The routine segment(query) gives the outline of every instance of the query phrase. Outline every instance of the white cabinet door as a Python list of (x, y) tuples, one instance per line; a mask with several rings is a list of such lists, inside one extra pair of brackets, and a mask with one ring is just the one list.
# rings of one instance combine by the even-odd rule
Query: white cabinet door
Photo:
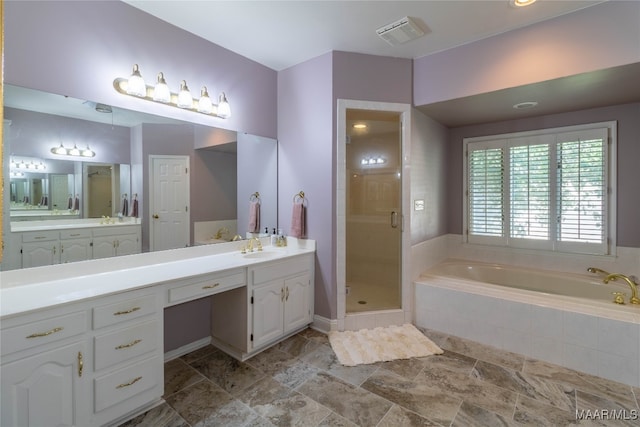
[(113, 237), (116, 241), (116, 255), (128, 255), (133, 254), (140, 253), (140, 247), (138, 238), (137, 234), (129, 234), (125, 235), (118, 235)]
[(92, 255), (91, 238), (80, 238), (78, 239), (66, 239), (60, 241), (60, 261), (64, 263), (80, 261), (92, 259)]
[(58, 240), (54, 241), (38, 242), (22, 243), (22, 267), (26, 268), (58, 264), (60, 261), (60, 256), (58, 246)]
[(311, 314), (310, 299), (311, 285), (309, 273), (285, 280), (284, 286), (285, 292), (284, 325), (284, 333), (287, 333), (310, 323), (311, 323)]
[(113, 236), (101, 236), (99, 237), (94, 237), (93, 242), (93, 258), (95, 259), (112, 257), (115, 256), (115, 241)]
[(85, 350), (85, 344), (80, 342), (16, 361), (2, 366), (2, 425), (26, 427), (57, 426), (86, 426), (88, 417), (88, 388), (82, 374)]
[(278, 338), (283, 335), (284, 307), (284, 290), (282, 281), (277, 281), (253, 289), (253, 348), (259, 347), (263, 344)]

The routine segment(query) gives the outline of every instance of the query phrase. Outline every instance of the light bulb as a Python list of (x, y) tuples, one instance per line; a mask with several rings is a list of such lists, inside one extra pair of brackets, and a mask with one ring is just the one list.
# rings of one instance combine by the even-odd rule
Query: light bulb
[(203, 86), (201, 91), (201, 95), (199, 100), (198, 101), (198, 111), (205, 114), (210, 114), (213, 110), (213, 106), (207, 90), (206, 86)]
[(142, 97), (146, 97), (146, 85), (139, 71), (138, 64), (134, 64), (133, 69), (132, 75), (129, 77), (127, 87), (127, 93), (131, 95)]
[(80, 151), (74, 143), (74, 147), (72, 149), (68, 150), (68, 155), (75, 156), (80, 156)]
[(193, 106), (193, 99), (190, 93), (185, 80), (182, 80), (180, 84), (180, 89), (178, 95), (177, 106), (181, 108), (191, 109)]
[(230, 106), (226, 98), (226, 97), (225, 92), (221, 93), (219, 97), (219, 101), (217, 109), (217, 115), (222, 118), (228, 118), (232, 115), (231, 114)]
[(66, 147), (65, 149), (62, 143), (57, 147), (53, 147), (50, 151), (54, 154), (61, 155), (67, 155), (68, 153)]
[(88, 145), (86, 149), (82, 151), (81, 155), (84, 157), (93, 157), (95, 156), (95, 152), (93, 152)]
[(159, 72), (157, 78), (157, 82), (154, 88), (154, 94), (153, 99), (158, 102), (169, 103), (171, 99), (171, 96), (169, 88), (165, 80), (162, 72)]

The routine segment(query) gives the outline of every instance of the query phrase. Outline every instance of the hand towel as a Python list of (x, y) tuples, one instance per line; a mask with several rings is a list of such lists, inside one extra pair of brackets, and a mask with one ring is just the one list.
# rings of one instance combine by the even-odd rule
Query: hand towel
[(260, 204), (256, 201), (251, 201), (249, 207), (249, 215), (248, 228), (248, 232), (253, 232), (251, 233), (259, 232), (260, 220)]
[(126, 197), (123, 199), (122, 208), (122, 216), (128, 216), (129, 211), (128, 204), (128, 200)]
[(290, 233), (292, 237), (298, 238), (302, 238), (306, 234), (305, 225), (305, 208), (303, 203), (294, 203), (293, 206), (291, 226), (291, 230)]
[(138, 202), (137, 198), (133, 200), (132, 208), (132, 212), (131, 216), (137, 218), (138, 218)]
[(68, 199), (68, 205), (67, 209), (70, 210), (73, 208), (73, 199), (74, 198), (70, 197)]
[(79, 197), (76, 196), (75, 198), (74, 205), (73, 209), (76, 211), (79, 211)]

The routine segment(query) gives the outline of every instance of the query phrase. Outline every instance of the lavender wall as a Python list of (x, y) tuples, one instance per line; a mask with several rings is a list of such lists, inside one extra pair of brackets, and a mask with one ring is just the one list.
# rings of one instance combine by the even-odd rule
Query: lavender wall
[[(129, 109), (275, 138), (276, 134), (276, 72), (147, 14), (120, 1), (10, 1), (4, 3), (5, 64), (4, 79), (7, 83), (104, 103)], [(168, 82), (176, 91), (180, 80), (185, 79), (193, 92), (198, 92), (201, 85), (206, 85), (212, 95), (225, 91), (232, 108), (232, 117), (226, 120), (209, 117), (121, 95), (113, 89), (113, 78), (129, 76), (133, 63), (138, 63), (146, 80), (152, 84), (158, 71), (163, 71)]]
[(334, 320), (337, 314), (335, 250), (336, 246), (335, 202), (336, 150), (336, 122), (337, 100), (341, 98), (384, 102), (411, 103), (412, 68), (410, 60), (341, 52), (332, 52), (282, 71), (278, 74), (278, 88), (279, 190), (279, 223), (286, 232), (290, 228), (292, 196), (302, 189), (308, 200), (308, 237), (317, 240), (315, 314)]
[(130, 164), (129, 139), (129, 129), (121, 126), (114, 126), (100, 123), (5, 107), (4, 111), (5, 119), (11, 120), (11, 126), (4, 128), (5, 148), (8, 154), (35, 157), (42, 159), (74, 160), (74, 158), (52, 154), (50, 150), (53, 146), (63, 143), (66, 148), (71, 148), (76, 144), (79, 149), (84, 149), (88, 145), (96, 152), (96, 156), (89, 159), (75, 159), (82, 161), (125, 164)]
[(448, 233), (462, 234), (462, 196), (463, 138), (574, 125), (617, 120), (618, 124), (618, 162), (617, 191), (617, 246), (640, 247), (640, 228), (639, 224), (640, 200), (638, 189), (638, 165), (640, 161), (640, 103), (628, 104), (525, 119), (462, 127), (451, 129), (449, 140), (447, 190), (449, 195), (447, 207), (449, 214)]
[(336, 318), (336, 293), (334, 257), (334, 225), (335, 207), (333, 189), (334, 172), (333, 127), (332, 67), (333, 55), (329, 53), (277, 73), (278, 75), (278, 188), (278, 223), (286, 234), (290, 234), (293, 195), (304, 190), (307, 200), (307, 236), (317, 241), (315, 273), (315, 313), (328, 318)]
[(640, 2), (624, 1), (608, 2), (520, 29), (417, 59), (414, 63), (414, 105), (423, 105), (552, 79), (640, 61)]

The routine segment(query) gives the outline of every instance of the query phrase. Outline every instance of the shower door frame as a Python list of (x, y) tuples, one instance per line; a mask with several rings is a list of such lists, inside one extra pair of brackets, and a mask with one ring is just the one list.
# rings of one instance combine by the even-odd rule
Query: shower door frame
[[(336, 258), (337, 314), (337, 327), (338, 331), (353, 330), (383, 326), (398, 325), (412, 322), (412, 305), (410, 275), (410, 172), (411, 110), (410, 104), (365, 101), (342, 99), (337, 100), (336, 174)], [(346, 313), (346, 196), (347, 192), (346, 169), (346, 121), (346, 113), (348, 109), (392, 112), (400, 114), (401, 146), (401, 185), (402, 215), (401, 222), (402, 226), (401, 241), (401, 307), (397, 309), (381, 310), (353, 313)]]

